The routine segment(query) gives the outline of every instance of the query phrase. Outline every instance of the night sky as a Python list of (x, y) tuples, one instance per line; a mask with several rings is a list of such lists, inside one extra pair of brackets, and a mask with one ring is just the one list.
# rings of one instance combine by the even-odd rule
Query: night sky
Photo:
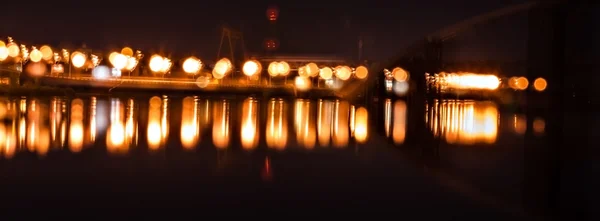
[[(5, 3), (0, 18), (0, 37), (10, 36), (26, 44), (79, 45), (85, 43), (89, 48), (102, 49), (118, 48), (129, 45), (147, 52), (161, 51), (178, 56), (194, 54), (202, 58), (213, 59), (216, 55), (221, 32), (220, 25), (225, 24), (243, 31), (246, 39), (246, 46), (249, 52), (260, 53), (264, 39), (272, 34), (266, 15), (266, 9), (271, 5), (277, 5), (280, 10), (276, 36), (281, 42), (280, 53), (291, 54), (323, 54), (343, 56), (357, 56), (357, 36), (362, 33), (365, 49), (364, 56), (371, 60), (387, 58), (418, 39), (443, 27), (482, 13), (525, 1), (509, 0), (461, 0), (453, 1), (441, 0), (389, 1), (333, 1), (327, 4), (322, 1), (283, 1), (277, 2), (241, 1), (237, 3), (233, 1), (225, 1), (210, 3), (203, 1), (146, 1), (142, 3), (120, 1), (116, 3), (101, 1), (53, 1), (42, 4), (22, 3)], [(5, 10), (11, 8), (16, 10)]]

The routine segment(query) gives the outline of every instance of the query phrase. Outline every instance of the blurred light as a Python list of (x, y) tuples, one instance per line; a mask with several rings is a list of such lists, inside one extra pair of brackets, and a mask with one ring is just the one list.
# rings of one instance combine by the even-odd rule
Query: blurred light
[(66, 49), (62, 49), (62, 55), (63, 59), (65, 62), (69, 62), (70, 60), (70, 54)]
[(214, 78), (221, 79), (225, 77), (232, 69), (232, 64), (230, 60), (226, 58), (223, 58), (217, 62), (214, 67), (212, 73)]
[(352, 72), (350, 67), (346, 66), (337, 66), (335, 69), (335, 71), (336, 77), (343, 81), (348, 80), (351, 76), (351, 72)]
[(409, 89), (409, 85), (407, 81), (397, 81), (393, 83), (393, 89), (394, 93), (398, 96), (405, 96)]
[(114, 63), (116, 58), (119, 54), (118, 52), (113, 52), (109, 54), (109, 61), (111, 64)]
[(319, 75), (320, 70), (316, 63), (310, 63), (305, 66), (305, 70), (308, 76), (313, 77), (315, 77)]
[(19, 56), (20, 52), (20, 48), (19, 47), (16, 43), (12, 42), (11, 42), (7, 44), (8, 53), (9, 57), (15, 58), (15, 57)]
[(545, 90), (547, 86), (547, 82), (543, 77), (542, 79), (541, 77), (534, 80), (534, 85), (533, 85), (535, 90), (540, 91), (540, 92)]
[(47, 65), (42, 63), (37, 63), (29, 63), (25, 68), (25, 72), (30, 75), (35, 76), (42, 76), (46, 73), (47, 69)]
[(169, 72), (172, 66), (172, 63), (170, 59), (166, 58), (163, 57), (162, 65), (161, 68), (160, 72), (165, 73)]
[(9, 55), (9, 53), (8, 49), (3, 41), (0, 41), (0, 61), (3, 61), (7, 59)]
[(123, 49), (122, 47), (121, 54), (126, 56), (129, 57), (133, 56), (133, 49), (132, 49), (129, 47), (124, 47)]
[(158, 55), (153, 55), (150, 59), (149, 63), (149, 67), (152, 72), (160, 72), (162, 69), (164, 60), (162, 56)]
[(201, 70), (202, 66), (202, 65), (201, 61), (197, 58), (193, 57), (190, 57), (186, 59), (183, 64), (182, 67), (184, 71), (185, 72), (189, 74), (196, 74)]
[(275, 77), (279, 75), (278, 68), (278, 62), (271, 62), (268, 67), (268, 72), (271, 77)]
[(42, 54), (42, 58), (47, 61), (49, 61), (53, 59), (53, 55), (54, 55), (52, 48), (49, 46), (45, 45), (41, 47), (40, 50)]
[(200, 88), (204, 88), (208, 86), (209, 82), (209, 78), (205, 76), (199, 76), (196, 80), (196, 85)]
[(297, 72), (299, 76), (304, 77), (309, 77), (309, 76), (306, 70), (306, 66), (300, 66), (302, 67), (298, 67)]
[(93, 54), (89, 57), (91, 57), (91, 60), (94, 67), (98, 66), (100, 64), (100, 60), (101, 60), (99, 57), (99, 56)]
[(86, 55), (80, 52), (76, 51), (72, 53), (71, 58), (71, 63), (72, 63), (74, 67), (79, 68), (83, 67), (87, 59)]
[(361, 79), (365, 79), (368, 75), (368, 69), (364, 66), (358, 66), (355, 71), (355, 74), (356, 78)]
[(392, 75), (395, 80), (399, 82), (408, 80), (408, 72), (405, 70), (399, 67), (397, 67), (392, 70)]
[(458, 74), (453, 73), (445, 75), (444, 80), (446, 84), (449, 88), (460, 89), (484, 89), (493, 90), (497, 89), (500, 85), (500, 79), (494, 75), (474, 74), (470, 73)]
[(358, 143), (364, 143), (367, 141), (368, 137), (368, 112), (366, 108), (362, 107), (361, 107), (356, 110), (355, 117), (354, 134), (355, 138)]
[(533, 126), (532, 124), (534, 134), (540, 136), (538, 135), (543, 135), (545, 131), (545, 125), (546, 127), (545, 121), (544, 119), (540, 117), (536, 117), (533, 122)]
[(309, 78), (308, 77), (298, 76), (295, 79), (295, 85), (298, 90), (303, 91), (309, 90), (311, 87), (311, 82)]
[(113, 68), (111, 71), (112, 78), (113, 77), (121, 77), (122, 73), (120, 69), (116, 68)]
[(109, 60), (115, 69), (121, 70), (124, 69), (127, 65), (128, 60), (127, 56), (124, 55), (120, 53), (116, 53), (116, 54), (111, 53)]
[(319, 75), (322, 79), (327, 80), (331, 79), (333, 75), (333, 73), (332, 69), (328, 67), (323, 67), (325, 68), (321, 68), (319, 72)]
[(129, 57), (127, 61), (127, 66), (125, 68), (126, 70), (131, 71), (135, 69), (138, 63), (138, 59), (135, 57)]
[(60, 74), (64, 73), (64, 66), (61, 64), (56, 64), (52, 65), (51, 73), (54, 74)]
[(33, 48), (29, 55), (29, 59), (33, 62), (38, 62), (42, 60), (43, 56), (42, 52), (37, 49), (38, 48)]
[(244, 63), (242, 70), (244, 74), (250, 77), (260, 73), (262, 70), (262, 68), (261, 63), (255, 60), (249, 60)]
[(288, 75), (290, 71), (290, 67), (288, 63), (284, 61), (282, 61), (278, 63), (277, 68), (278, 74), (282, 76), (286, 76)]
[(92, 70), (92, 74), (94, 78), (99, 79), (105, 79), (109, 77), (111, 75), (111, 71), (109, 67), (102, 65), (96, 67)]
[(525, 90), (528, 86), (529, 83), (527, 78), (523, 77), (518, 77), (520, 78), (516, 78), (515, 83), (515, 89), (520, 90)]

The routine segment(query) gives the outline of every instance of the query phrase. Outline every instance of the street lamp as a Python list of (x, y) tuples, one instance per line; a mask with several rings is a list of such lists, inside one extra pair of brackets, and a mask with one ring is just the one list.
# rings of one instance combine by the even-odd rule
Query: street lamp
[(34, 62), (38, 62), (42, 60), (43, 59), (43, 55), (41, 51), (34, 47), (32, 47), (32, 51), (30, 52), (29, 57), (30, 61)]
[(361, 79), (361, 80), (366, 78), (368, 75), (368, 69), (364, 66), (357, 66), (355, 70), (355, 74), (356, 78)]
[(233, 68), (232, 64), (230, 60), (226, 58), (223, 58), (217, 62), (214, 67), (212, 73), (214, 78), (219, 79), (220, 79), (224, 78), (227, 74), (231, 72)]
[(159, 73), (163, 74), (163, 76), (170, 71), (172, 64), (171, 60), (156, 54), (150, 58), (149, 65), (149, 67), (152, 72)]
[(201, 60), (195, 57), (190, 57), (183, 61), (182, 67), (184, 71), (185, 72), (190, 75), (192, 75), (194, 76), (199, 73), (202, 68), (202, 64)]
[(337, 66), (335, 69), (335, 74), (338, 79), (345, 81), (349, 79), (352, 71), (350, 67), (346, 66)]
[(87, 60), (87, 56), (83, 53), (78, 51), (76, 51), (71, 54), (71, 64), (76, 68), (82, 68)]
[(254, 76), (258, 74), (262, 71), (262, 68), (261, 63), (255, 60), (249, 60), (244, 63), (242, 70), (245, 75), (248, 76), (249, 79)]

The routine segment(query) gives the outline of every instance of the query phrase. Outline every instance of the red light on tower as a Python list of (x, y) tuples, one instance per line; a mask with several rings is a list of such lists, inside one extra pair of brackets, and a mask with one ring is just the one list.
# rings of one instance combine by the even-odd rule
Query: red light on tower
[(277, 20), (279, 15), (279, 10), (277, 6), (271, 6), (267, 9), (266, 14), (268, 20), (273, 22)]
[(277, 40), (272, 38), (268, 38), (270, 39), (266, 39), (264, 43), (264, 46), (266, 50), (271, 51), (276, 50), (279, 46), (279, 44)]

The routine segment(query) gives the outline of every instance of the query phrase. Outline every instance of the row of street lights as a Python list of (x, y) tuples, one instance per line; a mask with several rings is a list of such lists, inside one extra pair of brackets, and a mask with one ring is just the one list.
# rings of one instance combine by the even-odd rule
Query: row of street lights
[[(71, 67), (78, 69), (92, 69), (92, 75), (99, 78), (114, 77), (120, 77), (122, 71), (126, 71), (130, 73), (138, 67), (143, 55), (140, 51), (135, 51), (128, 47), (123, 48), (120, 52), (115, 51), (109, 54), (108, 61), (112, 67), (107, 74), (105, 70), (109, 67), (102, 67), (98, 69), (101, 71), (94, 71), (97, 67), (101, 66), (102, 57), (95, 54), (78, 51), (74, 51), (71, 53), (65, 49), (58, 51), (54, 51), (50, 46), (46, 45), (39, 48), (32, 46), (30, 50), (26, 45), (18, 45), (10, 36), (7, 43), (0, 41), (0, 62), (13, 62), (23, 64), (28, 62), (52, 64), (51, 73), (56, 74), (60, 74), (64, 73), (64, 67), (62, 63), (68, 64), (69, 76), (71, 72)], [(333, 67), (319, 66), (315, 63), (311, 63), (296, 68), (299, 77), (311, 78), (318, 77), (323, 80), (330, 80), (334, 77), (343, 81), (349, 80), (353, 76), (358, 79), (365, 79), (368, 74), (368, 69), (364, 66), (360, 66), (353, 68), (343, 65)], [(173, 63), (169, 58), (156, 54), (149, 58), (148, 68), (154, 73), (165, 74), (171, 70)], [(286, 61), (277, 61), (269, 63), (267, 70), (270, 77), (287, 77), (293, 69)], [(215, 63), (212, 72), (212, 77), (216, 79), (222, 79), (228, 75), (233, 71), (233, 64), (228, 58), (223, 58)], [(201, 60), (195, 57), (189, 57), (183, 61), (182, 68), (185, 73), (194, 77), (201, 72), (205, 65)], [(263, 70), (261, 62), (254, 60), (249, 60), (243, 63), (241, 72), (251, 79), (261, 74)], [(38, 76), (45, 75), (46, 69), (41, 70), (30, 74)]]

